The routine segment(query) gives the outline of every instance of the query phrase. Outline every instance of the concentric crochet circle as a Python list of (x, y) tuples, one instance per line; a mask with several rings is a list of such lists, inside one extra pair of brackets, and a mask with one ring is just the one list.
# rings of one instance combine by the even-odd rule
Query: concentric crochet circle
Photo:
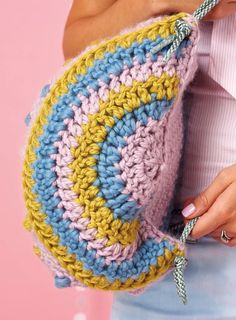
[(145, 287), (149, 283), (160, 278), (171, 270), (173, 261), (176, 255), (184, 255), (184, 248), (178, 240), (158, 230), (172, 195), (182, 146), (181, 101), (185, 87), (193, 77), (196, 68), (195, 49), (198, 38), (197, 26), (193, 26), (191, 35), (183, 41), (176, 52), (167, 63), (163, 63), (163, 55), (169, 46), (154, 54), (150, 53), (151, 48), (173, 33), (175, 21), (180, 18), (190, 19), (186, 13), (149, 20), (121, 33), (117, 36), (90, 47), (66, 64), (54, 80), (43, 88), (35, 109), (31, 114), (29, 134), (25, 152), (23, 175), (24, 196), (27, 209), (27, 215), (24, 222), (25, 229), (33, 231), (35, 253), (46, 263), (54, 275), (56, 287), (65, 287), (78, 285), (106, 290), (131, 290)]

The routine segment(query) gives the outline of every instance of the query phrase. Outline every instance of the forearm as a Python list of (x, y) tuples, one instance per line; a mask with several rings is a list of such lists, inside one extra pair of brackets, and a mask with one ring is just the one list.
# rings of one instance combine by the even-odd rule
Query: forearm
[[(92, 16), (82, 18), (75, 22), (64, 30), (63, 43), (63, 51), (65, 60), (66, 60), (75, 56), (84, 49), (87, 45), (96, 40), (115, 35), (124, 28), (125, 28), (143, 20), (147, 19), (153, 15), (152, 7), (148, 5), (149, 1), (145, 0), (134, 1), (121, 0), (117, 1), (106, 10), (99, 14)], [(155, 15), (164, 13), (160, 4), (160, 8), (155, 8)]]
[[(121, 30), (134, 24), (147, 19), (151, 17), (176, 12), (184, 11), (192, 14), (199, 6), (204, 1), (202, 0), (138, 0), (117, 0), (103, 11), (94, 15), (93, 14), (82, 17), (76, 20), (65, 28), (63, 38), (63, 52), (65, 60), (72, 58), (84, 49), (88, 45), (95, 41), (118, 34)], [(227, 0), (223, 0), (215, 6), (212, 11), (205, 16), (202, 20), (212, 20), (225, 17), (236, 10), (236, 4), (233, 4), (232, 1)]]

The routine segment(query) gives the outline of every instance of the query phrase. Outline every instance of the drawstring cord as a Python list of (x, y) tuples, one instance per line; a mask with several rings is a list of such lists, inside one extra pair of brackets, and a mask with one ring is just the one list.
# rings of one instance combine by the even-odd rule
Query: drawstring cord
[[(166, 63), (169, 59), (172, 53), (175, 52), (180, 45), (183, 40), (191, 33), (192, 27), (192, 26), (182, 19), (178, 19), (177, 21), (176, 19), (175, 30), (175, 34), (170, 36), (162, 41), (157, 45), (150, 50), (153, 55), (172, 42), (171, 46), (162, 60)], [(191, 15), (198, 20), (202, 19), (204, 16), (210, 12), (212, 8), (220, 2), (220, 0), (206, 0), (194, 11), (195, 12)]]
[[(189, 35), (191, 31), (191, 27), (184, 19), (180, 19), (176, 21), (175, 28), (175, 35), (172, 35), (156, 46), (150, 52), (155, 53), (160, 50), (164, 47), (172, 42), (171, 46), (167, 52), (163, 60), (166, 62), (168, 61), (172, 53), (175, 52), (185, 37)], [(187, 297), (184, 278), (184, 271), (186, 267), (188, 260), (186, 257), (180, 256), (176, 256), (174, 261), (175, 267), (173, 274), (174, 276), (174, 280), (176, 284), (177, 292), (181, 299), (183, 304), (187, 305)], [(192, 16), (198, 20), (202, 19), (215, 5), (219, 3), (220, 0), (205, 0), (199, 7), (192, 15)], [(197, 221), (199, 217), (196, 217), (188, 222), (185, 227), (179, 240), (184, 244), (187, 238)]]
[[(183, 303), (183, 304), (187, 304), (187, 297), (185, 285), (184, 276), (184, 270), (186, 267), (188, 259), (186, 257), (182, 256), (176, 256), (174, 261), (175, 267), (173, 274), (174, 276), (174, 280), (176, 284), (177, 292), (181, 299)], [(191, 232), (199, 217), (195, 217), (186, 224), (180, 238), (180, 241), (184, 244), (187, 238)]]
[[(175, 25), (175, 34), (168, 37), (164, 39), (157, 45), (150, 50), (151, 54), (155, 54), (163, 48), (170, 44), (171, 45), (163, 59), (165, 63), (168, 61), (172, 53), (175, 52), (180, 45), (183, 40), (191, 33), (192, 27), (189, 23), (182, 19), (177, 19)], [(183, 304), (187, 304), (187, 298), (184, 277), (184, 270), (186, 267), (188, 260), (185, 256), (176, 256), (174, 262), (175, 268), (173, 273), (178, 295), (179, 295), (183, 303)], [(199, 21), (201, 19), (210, 12), (212, 8), (216, 6), (221, 0), (206, 0), (193, 12), (192, 17)], [(184, 244), (187, 238), (197, 221), (199, 217), (196, 217), (188, 222), (185, 227), (179, 240)]]

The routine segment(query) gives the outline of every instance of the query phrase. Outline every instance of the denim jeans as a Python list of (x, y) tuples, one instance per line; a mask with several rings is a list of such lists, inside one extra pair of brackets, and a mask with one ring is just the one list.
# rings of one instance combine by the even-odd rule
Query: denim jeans
[(201, 238), (195, 243), (186, 243), (188, 259), (188, 263), (184, 272), (188, 303), (185, 306), (177, 294), (172, 271), (159, 282), (152, 283), (143, 293), (137, 296), (131, 295), (126, 292), (115, 292), (113, 296), (112, 313), (111, 320), (181, 320), (185, 319), (192, 320), (217, 320), (232, 319), (236, 320), (236, 247), (229, 247), (210, 237), (206, 236)]

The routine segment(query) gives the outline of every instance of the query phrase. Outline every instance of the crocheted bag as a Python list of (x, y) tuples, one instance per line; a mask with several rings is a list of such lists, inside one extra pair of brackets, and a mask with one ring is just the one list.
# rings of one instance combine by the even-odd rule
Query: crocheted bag
[(34, 251), (49, 268), (54, 276), (56, 287), (82, 286), (105, 290), (124, 290), (136, 294), (142, 292), (147, 285), (155, 281), (159, 281), (173, 269), (175, 257), (186, 257), (186, 248), (183, 241), (169, 234), (163, 233), (160, 228), (173, 195), (182, 147), (183, 134), (182, 115), (182, 99), (185, 88), (193, 78), (197, 67), (197, 44), (199, 40), (198, 19), (207, 13), (218, 1), (205, 1), (200, 10), (191, 15), (184, 12), (152, 18), (122, 31), (116, 36), (94, 43), (62, 66), (52, 80), (44, 87), (32, 110), (26, 118), (28, 128), (26, 144), (24, 148), (23, 181), (24, 196), (27, 212), (24, 222), (24, 227), (33, 233)]

